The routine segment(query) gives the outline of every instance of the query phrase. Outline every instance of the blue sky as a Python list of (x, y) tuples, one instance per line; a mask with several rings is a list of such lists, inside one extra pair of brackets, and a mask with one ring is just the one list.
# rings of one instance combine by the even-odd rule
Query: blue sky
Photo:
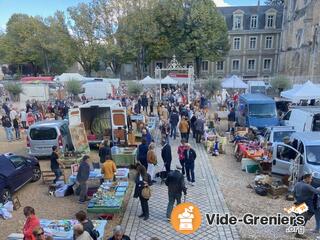
[[(81, 2), (90, 2), (90, 0), (0, 0), (0, 29), (3, 29), (5, 27), (6, 23), (12, 14), (17, 13), (25, 13), (33, 16), (38, 15), (45, 17), (51, 15), (58, 10), (66, 10), (69, 6), (74, 6)], [(256, 5), (258, 0), (213, 0), (219, 5), (223, 4), (234, 5)], [(261, 0), (262, 4), (265, 0)]]

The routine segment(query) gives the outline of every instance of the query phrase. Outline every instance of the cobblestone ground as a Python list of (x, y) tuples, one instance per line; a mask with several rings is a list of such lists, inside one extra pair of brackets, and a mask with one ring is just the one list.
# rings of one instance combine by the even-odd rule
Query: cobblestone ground
[[(199, 239), (203, 240), (226, 239), (241, 239), (237, 230), (234, 226), (208, 226), (204, 217), (204, 213), (228, 213), (229, 211), (221, 191), (218, 185), (217, 179), (209, 163), (208, 156), (202, 144), (197, 144), (192, 138), (190, 142), (197, 154), (195, 168), (196, 186), (188, 186), (187, 201), (193, 203), (199, 207), (203, 216), (201, 226), (196, 233), (188, 235), (183, 235), (178, 233), (172, 228), (170, 223), (166, 219), (166, 209), (168, 201), (167, 187), (159, 182), (153, 185), (153, 190), (151, 199), (149, 200), (150, 216), (149, 220), (145, 221), (137, 217), (141, 212), (140, 204), (138, 199), (131, 199), (127, 207), (122, 223), (126, 230), (126, 234), (130, 236), (131, 239), (148, 240), (152, 237), (157, 237), (162, 240), (169, 239)], [(178, 163), (177, 148), (180, 142), (180, 138), (170, 141), (173, 155), (173, 160), (171, 168), (175, 168), (176, 164)], [(156, 172), (162, 170), (163, 166), (160, 152), (161, 150), (160, 144), (157, 143), (157, 152), (159, 165)]]

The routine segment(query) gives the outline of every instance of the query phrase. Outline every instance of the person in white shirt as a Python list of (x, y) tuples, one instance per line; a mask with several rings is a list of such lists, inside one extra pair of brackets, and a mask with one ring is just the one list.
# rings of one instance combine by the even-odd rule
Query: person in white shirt
[(15, 110), (16, 109), (12, 109), (10, 112), (10, 116), (9, 116), (12, 122), (14, 119), (15, 119), (18, 114), (17, 113)]
[(26, 129), (27, 125), (26, 127), (27, 116), (26, 112), (23, 108), (20, 112), (20, 118), (23, 128)]

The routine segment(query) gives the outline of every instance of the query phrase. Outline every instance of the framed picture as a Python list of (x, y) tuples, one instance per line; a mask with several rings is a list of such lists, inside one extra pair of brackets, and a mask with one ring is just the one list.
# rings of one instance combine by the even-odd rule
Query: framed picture
[(79, 168), (79, 164), (72, 164), (71, 167), (71, 174), (73, 175), (77, 175)]
[(14, 196), (12, 200), (13, 202), (13, 208), (14, 210), (18, 210), (21, 206), (21, 204), (17, 196), (15, 196), (15, 198)]

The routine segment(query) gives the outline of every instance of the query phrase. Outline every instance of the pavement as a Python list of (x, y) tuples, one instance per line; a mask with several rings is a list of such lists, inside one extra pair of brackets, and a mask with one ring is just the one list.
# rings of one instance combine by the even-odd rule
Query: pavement
[[(154, 236), (162, 240), (167, 239), (190, 239), (194, 240), (199, 239), (203, 240), (208, 239), (212, 240), (219, 239), (219, 240), (240, 239), (240, 236), (235, 226), (211, 226), (207, 225), (204, 213), (229, 213), (229, 211), (214, 172), (209, 163), (209, 156), (205, 150), (203, 144), (197, 144), (192, 138), (188, 141), (196, 152), (197, 156), (195, 164), (195, 186), (188, 186), (188, 192), (186, 201), (194, 204), (199, 207), (202, 214), (202, 223), (200, 228), (193, 234), (185, 235), (176, 232), (166, 218), (166, 211), (168, 200), (167, 188), (165, 184), (155, 183), (152, 187), (152, 196), (149, 202), (149, 206), (150, 216), (149, 220), (145, 221), (137, 217), (141, 214), (141, 207), (138, 199), (131, 198), (128, 204), (124, 217), (122, 221), (122, 225), (125, 229), (125, 234), (129, 236), (131, 239), (148, 240)], [(173, 157), (171, 168), (174, 169), (178, 161), (177, 149), (180, 142), (180, 137), (175, 140), (170, 139), (170, 143), (172, 151)], [(163, 163), (161, 157), (161, 149), (160, 144), (156, 143), (156, 148), (159, 166), (156, 167), (156, 172), (161, 171), (163, 167)]]

